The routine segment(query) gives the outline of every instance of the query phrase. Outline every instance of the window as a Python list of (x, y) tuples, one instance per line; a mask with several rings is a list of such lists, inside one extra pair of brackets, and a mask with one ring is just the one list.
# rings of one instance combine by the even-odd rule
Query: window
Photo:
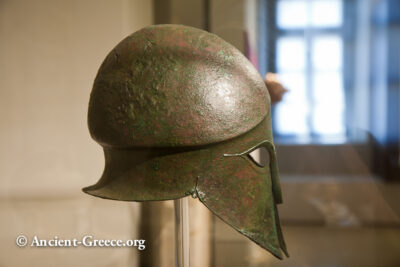
[(275, 68), (282, 82), (289, 91), (282, 102), (277, 105), (274, 110), (274, 129), (278, 137), (294, 137), (298, 139), (339, 140), (344, 140), (345, 134), (345, 105), (343, 81), (343, 38), (342, 34), (343, 16), (342, 0), (278, 0), (276, 4), (276, 19)]

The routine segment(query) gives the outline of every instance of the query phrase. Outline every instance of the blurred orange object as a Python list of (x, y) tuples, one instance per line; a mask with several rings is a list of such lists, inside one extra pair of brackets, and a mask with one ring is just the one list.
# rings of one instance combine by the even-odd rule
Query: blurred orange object
[(276, 103), (281, 101), (283, 96), (288, 90), (282, 85), (278, 79), (278, 75), (274, 73), (268, 72), (265, 76), (264, 82), (265, 82), (270, 95), (271, 101), (272, 104), (276, 104)]

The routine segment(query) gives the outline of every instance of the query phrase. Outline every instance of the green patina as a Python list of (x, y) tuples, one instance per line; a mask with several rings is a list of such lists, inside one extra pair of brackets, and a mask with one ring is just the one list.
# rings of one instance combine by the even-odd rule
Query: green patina
[[(91, 136), (104, 147), (106, 165), (102, 177), (95, 185), (85, 188), (85, 192), (99, 197), (127, 201), (147, 201), (175, 199), (195, 194), (202, 203), (229, 225), (279, 258), (287, 253), (275, 206), (282, 202), (275, 151), (272, 142), (272, 133), (270, 119), (270, 102), (268, 92), (262, 79), (244, 56), (232, 46), (215, 35), (196, 29), (179, 25), (159, 25), (147, 27), (127, 37), (112, 50), (101, 66), (95, 80), (89, 104), (88, 123)], [(270, 153), (270, 165), (263, 168), (248, 159), (247, 155), (254, 147), (264, 145)]]

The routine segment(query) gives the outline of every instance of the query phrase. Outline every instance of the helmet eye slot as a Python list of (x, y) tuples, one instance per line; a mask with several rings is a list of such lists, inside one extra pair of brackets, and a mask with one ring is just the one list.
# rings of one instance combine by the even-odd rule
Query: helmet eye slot
[(270, 164), (270, 156), (269, 152), (266, 148), (262, 146), (254, 150), (247, 154), (247, 157), (255, 164), (259, 167), (264, 167)]

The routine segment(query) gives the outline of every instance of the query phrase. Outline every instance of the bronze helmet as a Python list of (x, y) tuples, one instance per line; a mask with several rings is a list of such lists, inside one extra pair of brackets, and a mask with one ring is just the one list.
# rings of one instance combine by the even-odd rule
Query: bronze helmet
[[(127, 201), (147, 201), (176, 199), (191, 195), (197, 195), (200, 201), (225, 222), (277, 257), (282, 259), (282, 252), (287, 253), (280, 226), (276, 205), (282, 201), (276, 157), (272, 138), (270, 100), (266, 86), (257, 71), (245, 57), (234, 47), (215, 35), (195, 28), (179, 25), (157, 25), (143, 28), (124, 39), (110, 52), (100, 67), (91, 92), (88, 114), (88, 124), (91, 135), (105, 150), (105, 168), (101, 179), (94, 185), (84, 188), (84, 192), (99, 197)], [(265, 166), (258, 165), (248, 154), (260, 147), (266, 147), (270, 156), (270, 163)]]

